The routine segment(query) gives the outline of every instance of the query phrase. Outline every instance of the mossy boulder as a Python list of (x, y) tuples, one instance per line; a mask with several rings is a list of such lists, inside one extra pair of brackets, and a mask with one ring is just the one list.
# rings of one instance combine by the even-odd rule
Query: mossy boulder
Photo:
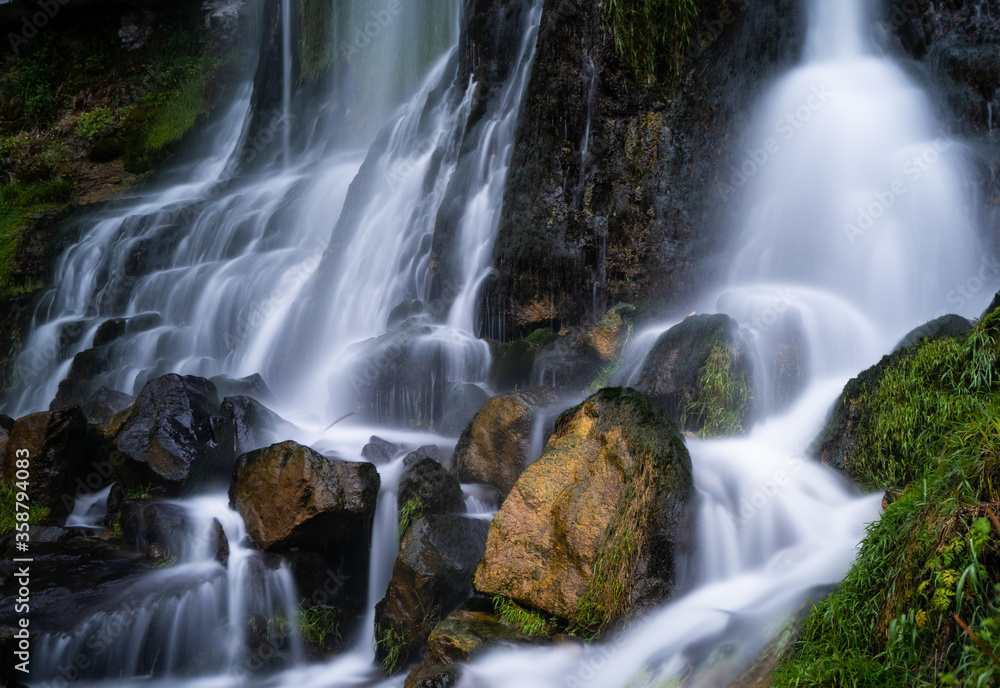
[(19, 468), (16, 462), (27, 454), (29, 493), (31, 501), (49, 509), (51, 520), (60, 522), (70, 512), (78, 487), (78, 481), (85, 474), (93, 470), (91, 465), (96, 455), (85, 417), (79, 407), (72, 406), (52, 411), (30, 414), (15, 421), (0, 455), (0, 482), (9, 483), (16, 481)]
[(896, 350), (849, 381), (835, 403), (825, 426), (810, 450), (821, 462), (842, 473), (866, 489), (883, 490), (904, 486), (922, 472), (931, 458), (925, 448), (946, 434), (948, 427), (982, 414), (981, 398), (996, 378), (989, 375), (997, 355), (995, 342), (996, 321), (994, 316), (981, 322), (973, 332), (935, 338), (918, 337), (914, 345)]
[(376, 607), (376, 659), (388, 673), (393, 673), (410, 662), (423, 647), (434, 626), (472, 594), (472, 577), (484, 551), (488, 525), (485, 521), (454, 514), (424, 517), (415, 522), (403, 539), (385, 596)]
[(725, 314), (690, 316), (668, 330), (658, 338), (643, 364), (636, 388), (664, 410), (681, 425), (682, 429), (701, 433), (707, 437), (745, 432), (750, 426), (754, 398), (752, 353), (735, 320)]
[(232, 416), (225, 413), (220, 405), (214, 384), (204, 378), (169, 374), (146, 383), (114, 438), (112, 452), (117, 478), (126, 485), (151, 485), (164, 488), (173, 493), (227, 484), (234, 460), (234, 426)]
[(685, 509), (693, 493), (690, 457), (673, 422), (634, 389), (606, 388), (561, 415), (540, 459), (521, 475), (492, 522), (483, 561), (476, 573), (475, 586), (480, 593), (504, 596), (519, 604), (555, 616), (570, 625), (595, 634), (635, 610), (655, 605), (669, 596), (673, 587), (675, 558), (683, 536)]
[(491, 398), (476, 414), (461, 436), (455, 448), (455, 458), (459, 480), (463, 483), (472, 483), (488, 485), (499, 490), (502, 496), (506, 496), (530, 461), (531, 441), (537, 415), (544, 406), (556, 400), (559, 396), (552, 390), (541, 388), (534, 388), (527, 390), (508, 393)]

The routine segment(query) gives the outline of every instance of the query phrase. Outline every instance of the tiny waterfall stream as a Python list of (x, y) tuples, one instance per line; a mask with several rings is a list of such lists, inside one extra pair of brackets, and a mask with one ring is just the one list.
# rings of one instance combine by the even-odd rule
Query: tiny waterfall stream
[[(353, 132), (297, 120), (291, 93), (289, 0), (282, 0), (280, 105), (271, 133), (281, 144), (271, 161), (245, 170), (235, 164), (249, 137), (254, 84), (249, 77), (224, 114), (203, 134), (207, 154), (173, 174), (182, 181), (108, 207), (58, 263), (59, 281), (38, 309), (23, 367), (28, 373), (9, 413), (19, 415), (48, 406), (76, 353), (86, 349), (101, 321), (155, 315), (113, 345), (114, 364), (98, 382), (133, 393), (147, 380), (164, 373), (264, 375), (276, 393), (277, 411), (297, 425), (300, 442), (354, 459), (379, 420), (378, 434), (416, 445), (442, 439), (392, 426), (449, 382), (485, 383), (491, 354), (478, 335), (476, 294), (489, 269), (517, 116), (531, 69), (542, 0), (523, 0), (522, 37), (510, 76), (482, 122), (471, 165), (456, 172), (476, 85), (459, 82), (456, 56), (463, 5), (459, 0), (436, 0), (385, 25), (370, 54), (370, 84), (348, 96), (332, 86), (318, 110), (338, 117), (345, 97), (368, 109), (369, 125)], [(964, 209), (961, 145), (938, 133), (924, 96), (890, 60), (873, 52), (863, 36), (871, 3), (864, 0), (806, 0), (811, 26), (804, 63), (778, 82), (760, 106), (736, 184), (744, 200), (729, 280), (706, 297), (699, 311), (729, 313), (765, 348), (770, 313), (797, 308), (808, 336), (810, 383), (793, 405), (778, 412), (770, 400), (771, 370), (760, 366), (759, 422), (746, 438), (689, 441), (698, 495), (696, 548), (684, 592), (601, 645), (498, 650), (467, 666), (460, 683), (467, 688), (651, 686), (691, 676), (701, 685), (723, 685), (746, 666), (808, 597), (824, 594), (848, 572), (868, 523), (879, 517), (880, 495), (864, 496), (806, 455), (845, 381), (889, 350), (906, 330), (943, 311), (950, 286), (972, 273), (977, 249), (975, 230)], [(287, 569), (245, 546), (246, 529), (221, 493), (176, 503), (191, 525), (176, 565), (149, 573), (133, 590), (134, 607), (122, 613), (109, 603), (71, 632), (41, 639), (37, 659), (47, 682), (95, 631), (130, 613), (129, 634), (115, 637), (92, 674), (94, 685), (277, 686), (293, 687), (402, 686), (402, 678), (379, 679), (372, 663), (373, 609), (387, 583), (398, 546), (395, 491), (403, 466), (399, 457), (384, 466), (373, 534), (368, 615), (353, 647), (327, 663), (305, 664), (294, 632), (287, 651), (295, 667), (271, 676), (249, 677), (237, 667), (248, 617), (293, 616), (295, 590)], [(416, 314), (405, 345), (427, 374), (420, 389), (393, 390), (373, 399), (374, 418), (328, 428), (357, 392), (357, 373), (385, 333), (388, 315), (404, 299), (432, 300), (428, 274), (435, 224), (456, 173), (472, 179), (458, 212), (457, 244), (462, 260), (450, 306), (442, 313)], [(634, 335), (615, 384), (632, 382), (655, 338), (673, 322)], [(192, 675), (172, 676), (205, 645), (214, 648), (212, 664)], [(345, 0), (346, 32), (377, 5), (369, 0)], [(227, 566), (216, 559), (214, 518), (231, 545)], [(472, 491), (466, 497), (471, 517), (488, 518), (488, 506)], [(71, 516), (89, 524), (89, 502)], [(65, 332), (71, 325), (79, 335), (67, 344)], [(385, 78), (396, 67), (407, 79)]]

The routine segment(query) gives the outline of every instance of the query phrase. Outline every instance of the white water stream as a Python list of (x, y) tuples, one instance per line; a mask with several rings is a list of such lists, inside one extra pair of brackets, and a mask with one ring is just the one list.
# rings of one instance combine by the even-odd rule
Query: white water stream
[[(746, 438), (689, 442), (698, 496), (696, 550), (685, 592), (600, 646), (500, 650), (466, 667), (461, 684), (467, 688), (524, 688), (652, 686), (665, 679), (691, 677), (685, 685), (721, 685), (740, 672), (804, 600), (825, 594), (848, 571), (867, 523), (878, 518), (880, 496), (863, 496), (805, 454), (846, 380), (887, 352), (906, 330), (951, 307), (947, 295), (976, 271), (977, 242), (966, 208), (961, 145), (940, 134), (923, 95), (888, 58), (875, 54), (865, 38), (871, 3), (865, 0), (808, 0), (811, 22), (805, 60), (766, 95), (732, 181), (744, 201), (730, 278), (699, 310), (728, 312), (750, 329), (763, 347), (769, 314), (798, 309), (807, 338), (810, 377), (806, 389), (786, 411), (763, 419)], [(159, 312), (162, 324), (130, 336), (117, 347), (118, 363), (100, 382), (129, 393), (160, 373), (264, 375), (279, 397), (278, 410), (299, 424), (304, 442), (357, 459), (371, 429), (350, 422), (320, 431), (351, 406), (357, 372), (371, 348), (361, 343), (384, 334), (389, 311), (406, 299), (430, 300), (429, 247), (440, 208), (456, 168), (475, 85), (457, 83), (455, 55), (462, 2), (436, 0), (433, 12), (392, 15), (361, 51), (369, 75), (396, 65), (425, 66), (401, 99), (399, 80), (373, 81), (351, 96), (379, 123), (338, 138), (318, 124), (304, 145), (278, 121), (281, 149), (271, 165), (241, 176), (231, 162), (246, 139), (251, 95), (249, 83), (210, 135), (212, 154), (187, 168), (185, 181), (106, 211), (60, 262), (60, 282), (39, 312), (24, 369), (30, 373), (14, 413), (46, 407), (69, 368), (69, 355), (87, 348), (97, 326), (108, 317)], [(417, 316), (407, 348), (428, 374), (421, 389), (394, 390), (378, 400), (385, 418), (404, 417), (448, 381), (485, 381), (490, 352), (477, 334), (476, 292), (489, 266), (520, 100), (529, 76), (542, 3), (526, 1), (517, 63), (494, 111), (486, 116), (471, 170), (477, 183), (462, 208), (457, 242), (463, 259), (454, 300), (443, 317)], [(173, 635), (195, 626), (214, 630), (223, 661), (182, 686), (241, 686), (248, 680), (233, 668), (248, 605), (284, 607), (291, 594), (279, 568), (249, 592), (239, 563), (254, 556), (236, 546), (225, 571), (204, 552), (186, 554), (181, 565), (155, 573), (157, 586), (202, 569), (205, 583), (147, 603), (158, 614), (174, 615)], [(354, 648), (326, 664), (306, 665), (259, 681), (260, 685), (291, 688), (401, 685), (403, 679), (381, 680), (373, 670), (370, 619)], [(397, 462), (382, 467), (383, 485), (374, 528), (370, 609), (384, 588), (395, 552)], [(124, 641), (103, 686), (156, 685), (135, 646)], [(665, 323), (634, 336), (619, 382), (632, 379)], [(203, 521), (220, 518), (233, 546), (243, 532), (219, 500), (187, 504)], [(346, 37), (385, 3), (352, 0), (336, 23)], [(40, 649), (55, 663), (87, 634), (85, 627)], [(414, 444), (448, 440), (394, 430), (378, 431), (390, 439)], [(342, 213), (352, 180), (369, 184), (350, 214)], [(84, 334), (58, 354), (60, 330), (77, 322)], [(169, 234), (168, 249), (144, 260), (142, 255)], [(470, 493), (469, 508), (482, 518), (490, 508)], [(185, 653), (167, 642), (166, 667)], [(337, 112), (335, 93), (323, 112)]]

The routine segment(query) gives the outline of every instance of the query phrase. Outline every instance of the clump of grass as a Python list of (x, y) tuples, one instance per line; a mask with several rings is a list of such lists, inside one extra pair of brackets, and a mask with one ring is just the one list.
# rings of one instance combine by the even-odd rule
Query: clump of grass
[(328, 638), (332, 633), (339, 641), (341, 637), (339, 628), (340, 610), (324, 605), (307, 606), (301, 604), (296, 608), (297, 622), (303, 638), (310, 645), (324, 647)]
[(549, 637), (557, 630), (557, 623), (556, 619), (544, 615), (536, 611), (525, 608), (502, 595), (495, 595), (493, 599), (493, 605), (496, 615), (503, 624), (518, 631), (524, 635), (531, 637)]
[[(15, 506), (17, 499), (16, 495), (18, 490), (13, 482), (0, 485), (0, 535), (7, 533), (14, 529), (17, 523), (26, 521), (18, 521), (16, 515), (17, 511)], [(49, 515), (49, 509), (36, 503), (29, 501), (27, 511), (28, 517), (26, 522), (30, 525), (37, 524), (44, 520)], [(26, 513), (22, 508), (21, 512)]]
[(376, 646), (382, 648), (384, 656), (379, 666), (381, 671), (387, 675), (391, 675), (401, 668), (401, 663), (410, 641), (410, 633), (407, 629), (401, 631), (390, 627), (376, 626), (375, 637)]
[(714, 437), (736, 434), (744, 431), (743, 422), (751, 404), (750, 381), (746, 372), (738, 376), (733, 370), (729, 347), (720, 341), (712, 345), (707, 361), (699, 372), (699, 391), (697, 400), (690, 402), (685, 412), (685, 419), (693, 416), (702, 420), (702, 427), (699, 433), (702, 437)]
[(660, 81), (672, 82), (678, 78), (684, 56), (699, 14), (697, 0), (602, 0), (605, 26), (613, 41), (617, 52), (633, 70), (636, 81), (645, 85)]
[(426, 505), (420, 497), (413, 497), (405, 503), (399, 512), (398, 534), (401, 539), (413, 523), (417, 521), (423, 514), (426, 509)]
[(626, 613), (631, 590), (629, 585), (635, 565), (641, 553), (643, 534), (647, 526), (644, 517), (655, 497), (656, 490), (653, 458), (640, 451), (634, 458), (630, 473), (626, 477), (626, 486), (617, 503), (615, 512), (605, 534), (585, 590), (578, 603), (574, 632), (589, 637), (597, 637), (610, 625)]
[(1000, 650), (1000, 499), (997, 480), (1000, 475), (1000, 398), (998, 394), (996, 317), (986, 319), (969, 335), (955, 339), (924, 342), (916, 351), (892, 361), (879, 386), (869, 389), (870, 416), (860, 453), (862, 472), (871, 482), (890, 480), (908, 487), (879, 520), (870, 526), (857, 561), (840, 587), (813, 609), (792, 658), (776, 670), (774, 686), (991, 686), (1000, 675), (1000, 668), (983, 648), (995, 654)]

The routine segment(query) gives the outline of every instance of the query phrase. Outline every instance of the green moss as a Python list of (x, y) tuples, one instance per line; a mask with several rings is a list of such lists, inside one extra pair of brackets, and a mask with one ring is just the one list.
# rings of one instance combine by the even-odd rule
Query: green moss
[[(14, 483), (0, 484), (0, 535), (10, 532), (19, 521), (16, 516), (17, 510), (15, 505), (17, 500), (16, 496), (19, 491)], [(36, 503), (27, 501), (27, 510), (21, 509), (20, 512), (28, 514), (26, 522), (30, 524), (37, 524), (43, 521), (49, 514), (49, 509)]]
[(320, 0), (303, 0), (298, 6), (300, 28), (298, 46), (301, 82), (315, 82), (331, 63), (334, 57), (333, 28), (333, 10), (330, 3)]
[(24, 238), (24, 232), (31, 227), (34, 216), (62, 208), (70, 200), (73, 190), (72, 183), (58, 178), (27, 183), (15, 183), (0, 187), (0, 298), (31, 292), (42, 286), (34, 281), (20, 281), (15, 278), (16, 260)]
[(892, 358), (879, 385), (869, 381), (866, 401), (870, 406), (859, 453), (861, 473), (871, 483), (890, 481), (907, 489), (868, 530), (857, 561), (841, 586), (813, 609), (792, 659), (776, 669), (774, 686), (880, 686), (993, 685), (1000, 676), (999, 668), (955, 621), (955, 614), (996, 654), (1000, 649), (1000, 557), (997, 546), (1000, 524), (993, 521), (1000, 496), (1000, 402), (998, 393), (996, 321), (987, 318), (970, 334), (956, 339), (923, 342), (912, 354)]
[(603, 0), (602, 5), (606, 30), (610, 33), (618, 53), (633, 71), (636, 80), (643, 85), (657, 81), (675, 81), (679, 75), (684, 55), (699, 14), (697, 3), (693, 0)]
[(497, 363), (495, 378), (498, 385), (502, 388), (513, 388), (520, 385), (527, 385), (530, 381), (530, 376), (536, 353), (536, 348), (526, 340), (521, 339), (510, 343), (507, 350)]
[(549, 637), (558, 630), (558, 621), (552, 617), (544, 615), (536, 611), (525, 608), (502, 595), (493, 596), (493, 608), (501, 623), (529, 637)]

